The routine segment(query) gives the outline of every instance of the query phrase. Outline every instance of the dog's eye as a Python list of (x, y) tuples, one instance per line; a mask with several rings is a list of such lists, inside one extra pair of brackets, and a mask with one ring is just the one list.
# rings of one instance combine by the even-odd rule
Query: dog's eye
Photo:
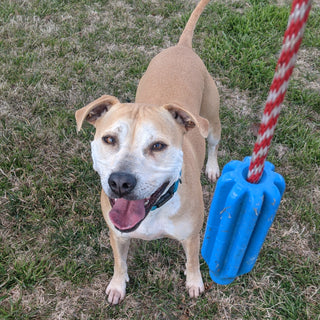
[(116, 143), (116, 138), (112, 136), (106, 136), (101, 139), (107, 144), (110, 145), (115, 145)]
[(152, 145), (151, 146), (151, 151), (160, 151), (164, 150), (167, 146), (167, 145), (161, 142), (157, 142)]

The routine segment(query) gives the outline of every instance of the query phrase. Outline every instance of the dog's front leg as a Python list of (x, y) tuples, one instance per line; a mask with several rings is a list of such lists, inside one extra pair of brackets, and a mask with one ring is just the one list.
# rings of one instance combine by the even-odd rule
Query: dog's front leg
[(108, 302), (111, 304), (116, 305), (124, 299), (126, 291), (126, 283), (129, 279), (127, 272), (127, 257), (130, 243), (130, 239), (119, 237), (110, 229), (110, 240), (113, 251), (114, 259), (114, 273), (111, 281), (108, 286), (106, 290), (106, 294), (108, 295)]
[(186, 265), (186, 272), (185, 270), (186, 278), (186, 284), (189, 294), (191, 298), (197, 298), (204, 290), (204, 286), (201, 275), (200, 271), (199, 258), (200, 240), (200, 236), (196, 235), (189, 238), (181, 242), (185, 251), (187, 260)]

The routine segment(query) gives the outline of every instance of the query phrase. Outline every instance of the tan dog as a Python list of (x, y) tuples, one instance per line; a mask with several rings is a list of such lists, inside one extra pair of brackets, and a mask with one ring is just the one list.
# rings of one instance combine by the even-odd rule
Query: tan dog
[(201, 60), (192, 49), (192, 40), (194, 28), (199, 17), (209, 0), (201, 0), (193, 12), (180, 38), (178, 45), (164, 50), (153, 59), (138, 86), (135, 103), (120, 103), (117, 98), (110, 96), (103, 96), (76, 112), (77, 129), (80, 130), (85, 119), (97, 128), (92, 145), (93, 168), (99, 173), (102, 185), (101, 204), (104, 217), (110, 229), (110, 240), (114, 255), (114, 274), (106, 291), (109, 303), (117, 305), (124, 297), (128, 278), (126, 261), (131, 237), (149, 240), (168, 237), (180, 240), (186, 253), (186, 283), (190, 297), (197, 297), (205, 290), (199, 268), (199, 251), (200, 243), (199, 232), (202, 227), (204, 209), (200, 179), (200, 175), (205, 157), (205, 142), (204, 137), (208, 137), (208, 160), (205, 171), (212, 181), (220, 175), (217, 160), (217, 147), (220, 139), (219, 98), (217, 88)]

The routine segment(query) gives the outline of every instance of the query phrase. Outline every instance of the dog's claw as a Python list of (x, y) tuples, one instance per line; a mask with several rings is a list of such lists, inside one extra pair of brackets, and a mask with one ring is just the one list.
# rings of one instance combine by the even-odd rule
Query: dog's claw
[(187, 284), (186, 284), (189, 294), (190, 298), (197, 298), (201, 295), (200, 294), (204, 292), (204, 286), (200, 272), (198, 272), (200, 273), (196, 276), (191, 277), (191, 278), (187, 276)]
[(211, 166), (207, 165), (206, 170), (206, 174), (209, 179), (213, 182), (214, 182), (218, 179), (220, 175), (220, 171), (218, 165), (213, 168)]
[(201, 283), (187, 286), (190, 298), (197, 298), (201, 295), (200, 294), (204, 292), (204, 286), (201, 278)]
[(189, 288), (189, 294), (190, 298), (197, 298), (201, 295), (200, 294), (204, 292), (204, 287), (193, 286)]
[(110, 292), (108, 296), (108, 302), (113, 305), (117, 305), (118, 304), (122, 301), (124, 297), (122, 297), (121, 293), (117, 291), (114, 290)]
[(125, 285), (123, 286), (118, 286), (114, 285), (112, 281), (111, 281), (106, 290), (106, 293), (108, 297), (108, 300), (109, 304), (113, 305), (117, 305), (118, 304), (124, 299), (125, 295)]

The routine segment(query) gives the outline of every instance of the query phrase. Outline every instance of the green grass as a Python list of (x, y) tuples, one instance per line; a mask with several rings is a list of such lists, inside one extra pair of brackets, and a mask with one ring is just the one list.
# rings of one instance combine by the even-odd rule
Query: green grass
[[(99, 200), (99, 178), (92, 168), (89, 141), (93, 139), (94, 129), (88, 126), (77, 136), (74, 111), (103, 94), (115, 95), (122, 101), (133, 101), (137, 84), (152, 57), (163, 49), (176, 43), (193, 7), (193, 3), (181, 0), (135, 1), (82, 0), (78, 1), (48, 0), (13, 1), (5, 0), (0, 3), (0, 196), (1, 205), (0, 226), (0, 319), (319, 319), (320, 309), (319, 289), (320, 167), (320, 37), (318, 32), (320, 9), (318, 1), (314, 2), (293, 76), (291, 80), (268, 159), (285, 178), (287, 186), (281, 205), (254, 269), (228, 286), (212, 284), (206, 263), (201, 258), (201, 269), (207, 290), (201, 298), (195, 301), (188, 298), (185, 288), (184, 264), (185, 260), (181, 246), (173, 240), (133, 241), (128, 262), (130, 280), (125, 301), (115, 308), (108, 305), (104, 292), (113, 271), (113, 262), (106, 224), (102, 218)], [(200, 19), (194, 36), (194, 47), (217, 82), (221, 98), (221, 119), (223, 128), (219, 157), (220, 168), (231, 160), (241, 159), (251, 154), (260, 117), (274, 72), (290, 10), (282, 1), (239, 1), (211, 1)], [(206, 214), (215, 187), (202, 175)]]

